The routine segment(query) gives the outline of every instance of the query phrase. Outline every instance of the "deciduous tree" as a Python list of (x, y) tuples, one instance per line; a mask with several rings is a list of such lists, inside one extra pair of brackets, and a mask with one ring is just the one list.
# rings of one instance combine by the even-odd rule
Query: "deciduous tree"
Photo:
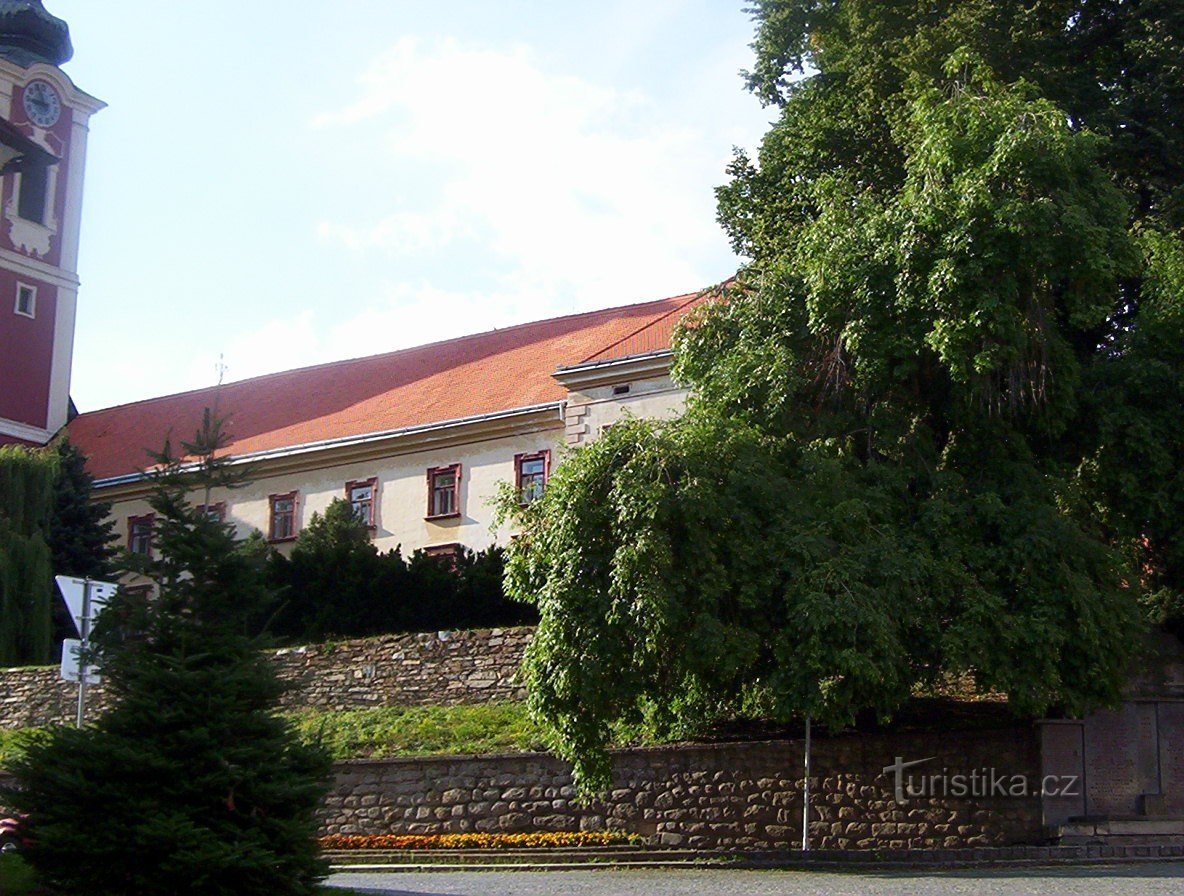
[(671, 731), (728, 714), (809, 715), (839, 726), (867, 707), (889, 715), (918, 683), (944, 672), (969, 673), (981, 686), (1004, 690), (1020, 713), (1080, 712), (1117, 698), (1139, 639), (1141, 595), (1167, 621), (1180, 605), (1184, 407), (1182, 234), (1184, 9), (1169, 2), (757, 0), (756, 62), (748, 86), (780, 113), (753, 160), (739, 152), (719, 196), (719, 219), (748, 263), (721, 300), (706, 303), (677, 336), (675, 375), (693, 390), (687, 419), (671, 424), (628, 423), (567, 458), (510, 554), (509, 593), (538, 602), (542, 620), (526, 664), (533, 704), (586, 785), (606, 783), (606, 742), (615, 723), (641, 717)]

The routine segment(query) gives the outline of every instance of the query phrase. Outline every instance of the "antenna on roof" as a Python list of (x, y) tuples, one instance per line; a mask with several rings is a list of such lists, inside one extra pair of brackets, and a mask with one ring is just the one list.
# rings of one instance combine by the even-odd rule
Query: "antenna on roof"
[(219, 407), (220, 401), (221, 390), (228, 367), (224, 360), (224, 354), (220, 352), (215, 368), (217, 375), (217, 382), (214, 390), (213, 413), (217, 416), (220, 411)]

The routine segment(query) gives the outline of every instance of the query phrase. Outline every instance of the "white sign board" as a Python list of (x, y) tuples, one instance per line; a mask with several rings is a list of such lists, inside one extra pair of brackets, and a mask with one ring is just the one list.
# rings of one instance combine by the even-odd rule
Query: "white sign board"
[[(61, 678), (66, 681), (78, 682), (80, 677), (80, 660), (79, 653), (81, 649), (81, 641), (76, 639), (64, 639), (62, 647), (61, 672)], [(102, 680), (94, 666), (88, 666), (86, 680), (87, 684), (97, 684)]]
[[(54, 576), (77, 629), (81, 635), (83, 629), (82, 618), (86, 580), (67, 576)], [(92, 624), (115, 593), (118, 587), (117, 583), (100, 582), (91, 580), (90, 585), (90, 620)]]

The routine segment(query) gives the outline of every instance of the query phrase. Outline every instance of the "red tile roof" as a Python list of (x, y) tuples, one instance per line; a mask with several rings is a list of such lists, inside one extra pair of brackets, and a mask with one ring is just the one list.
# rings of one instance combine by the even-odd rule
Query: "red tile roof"
[[(229, 453), (245, 454), (424, 425), (560, 401), (567, 393), (551, 375), (560, 367), (668, 349), (674, 322), (701, 299), (698, 293), (539, 321), (384, 354), (315, 366), (224, 384), (217, 395), (220, 412), (228, 418)], [(145, 449), (159, 448), (170, 429), (185, 438), (198, 427), (203, 408), (214, 405), (216, 389), (212, 387), (81, 414), (67, 425), (70, 438), (89, 458), (89, 471), (99, 480), (136, 472), (148, 464)]]

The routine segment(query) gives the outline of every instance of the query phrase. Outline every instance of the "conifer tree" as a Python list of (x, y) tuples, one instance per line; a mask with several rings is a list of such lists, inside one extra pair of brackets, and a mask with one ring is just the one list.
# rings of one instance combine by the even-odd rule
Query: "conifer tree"
[(150, 593), (122, 589), (99, 620), (94, 637), (98, 661), (115, 705), (84, 729), (57, 728), (14, 766), (18, 788), (5, 799), (33, 818), (35, 840), (26, 857), (46, 883), (74, 896), (186, 893), (195, 896), (302, 896), (313, 893), (324, 869), (316, 851), (314, 814), (328, 774), (328, 760), (321, 750), (300, 744), (275, 709), (281, 689), (251, 633), (251, 620), (271, 601), (259, 562), (236, 547), (232, 528), (199, 512), (189, 500), (239, 479), (217, 452), (224, 443), (219, 422), (207, 413), (198, 435), (176, 456), (168, 445), (154, 458), (161, 466), (151, 503), (156, 515), (152, 556), (141, 571), (155, 583)]
[(15, 446), (0, 447), (0, 666), (46, 662), (50, 654), (52, 636), (50, 603), (52, 592), (52, 567), (47, 538), (53, 501), (53, 486), (56, 467), (55, 459), (46, 453)]
[(52, 552), (54, 574), (103, 579), (112, 575), (112, 560), (117, 552), (111, 545), (115, 537), (113, 520), (109, 520), (111, 503), (91, 501), (93, 478), (86, 469), (86, 457), (67, 438), (54, 447), (58, 460), (58, 470), (54, 488), (54, 505), (49, 528), (49, 544)]

